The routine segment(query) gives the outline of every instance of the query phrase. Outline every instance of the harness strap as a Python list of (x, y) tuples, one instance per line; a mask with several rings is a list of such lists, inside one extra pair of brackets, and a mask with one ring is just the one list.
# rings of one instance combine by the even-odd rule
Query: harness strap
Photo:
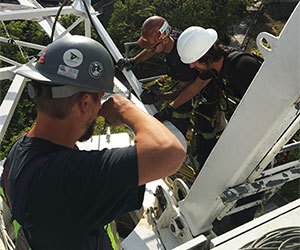
[(197, 115), (199, 115), (204, 118), (208, 121), (212, 123), (213, 122), (214, 122), (216, 118), (214, 117), (209, 117), (195, 110), (194, 113)]
[[(242, 56), (247, 56), (251, 57), (255, 59), (261, 64), (265, 60), (259, 56), (255, 54), (243, 51), (235, 50), (236, 51), (229, 52), (228, 56), (225, 58), (224, 65), (222, 71), (222, 75), (225, 76), (229, 73), (229, 70), (231, 66), (236, 60)], [(229, 86), (224, 86), (224, 81), (223, 84), (223, 88), (225, 87), (225, 90), (228, 91), (228, 87)], [(234, 92), (237, 92), (235, 91), (237, 90), (233, 89)]]
[(228, 70), (229, 69), (231, 64), (238, 58), (245, 55), (249, 56), (256, 59), (256, 60), (261, 63), (265, 60), (263, 58), (253, 53), (251, 53), (244, 51), (236, 50), (231, 52), (230, 52), (225, 60), (224, 65), (224, 69), (222, 71), (226, 74)]
[[(4, 190), (4, 194), (6, 198), (7, 203), (11, 210), (12, 216), (11, 220), (13, 225), (17, 241), (17, 246), (20, 245), (24, 246), (25, 248), (29, 250), (31, 249), (29, 245), (28, 241), (30, 237), (28, 230), (30, 226), (26, 220), (26, 209), (28, 194), (29, 185), (35, 171), (40, 167), (44, 166), (44, 164), (48, 159), (48, 157), (43, 157), (34, 160), (30, 162), (22, 169), (27, 171), (22, 171), (16, 180), (14, 187), (10, 187), (14, 190), (10, 190), (9, 178), (10, 167), (6, 165), (7, 162), (4, 163), (4, 169), (2, 178), (2, 183)], [(10, 193), (14, 193), (14, 197), (10, 197)]]
[(205, 115), (199, 112), (195, 111), (196, 114), (202, 117), (207, 120), (210, 124), (212, 126), (213, 130), (212, 132), (202, 132), (201, 130), (197, 130), (198, 133), (201, 134), (204, 139), (211, 139), (215, 138), (223, 131), (227, 124), (227, 119), (226, 121), (225, 115), (223, 111), (217, 111), (215, 115), (212, 118)]
[(175, 111), (172, 112), (172, 117), (178, 119), (186, 119), (191, 117), (192, 113), (192, 112), (179, 113)]
[(226, 75), (228, 71), (233, 62), (238, 58), (244, 55), (252, 56), (250, 55), (252, 54), (242, 51), (234, 51), (230, 53), (229, 54), (226, 58), (224, 63), (224, 67), (222, 71), (223, 71)]
[(111, 243), (111, 246), (114, 250), (118, 250), (119, 248), (119, 237), (117, 231), (115, 227), (114, 221), (104, 226), (104, 230), (107, 234), (109, 238)]
[[(6, 165), (7, 162), (4, 163), (4, 169), (2, 178), (2, 183), (4, 191), (2, 195), (6, 198), (6, 203), (10, 206), (12, 216), (11, 220), (13, 225), (15, 234), (17, 241), (17, 245), (25, 246), (26, 249), (30, 249), (28, 242), (29, 236), (29, 232), (28, 230), (31, 225), (26, 221), (26, 208), (28, 195), (28, 191), (31, 180), (36, 170), (40, 167), (44, 166), (44, 164), (48, 159), (48, 157), (43, 157), (34, 160), (30, 162), (23, 167), (23, 170), (17, 178), (13, 187), (10, 187), (9, 182), (9, 177), (10, 167)], [(13, 197), (9, 196), (13, 193)]]
[(157, 85), (161, 87), (163, 86), (163, 84), (157, 80), (152, 80), (154, 81), (151, 81), (147, 83), (143, 83), (143, 87), (144, 89), (148, 89), (152, 86)]

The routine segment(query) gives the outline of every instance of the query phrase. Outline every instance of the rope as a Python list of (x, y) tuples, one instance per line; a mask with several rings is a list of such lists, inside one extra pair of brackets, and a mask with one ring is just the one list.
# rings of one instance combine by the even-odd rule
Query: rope
[(54, 24), (53, 22), (52, 30), (50, 38), (53, 43), (54, 40), (54, 36), (56, 25), (57, 22), (61, 12), (64, 6), (67, 4), (68, 0), (64, 0), (64, 1), (60, 7), (55, 17)]
[(5, 249), (6, 250), (11, 250), (15, 249), (15, 245), (14, 244), (10, 238), (8, 234), (4, 223), (4, 219), (3, 217), (4, 211), (3, 204), (4, 202), (1, 196), (0, 197), (0, 241), (3, 240), (2, 242), (3, 242)]
[(241, 248), (239, 249), (242, 250), (260, 250), (264, 249), (273, 250), (299, 250), (300, 248), (300, 227), (294, 226), (296, 227), (289, 227), (277, 229), (273, 231), (267, 233), (261, 237), (253, 241), (248, 243)]
[(1, 20), (1, 22), (3, 26), (4, 32), (5, 30), (6, 35), (9, 40), (8, 42), (9, 44), (13, 44), (17, 45), (18, 48), (20, 52), (22, 57), (27, 60), (29, 60), (29, 58), (26, 52), (22, 47), (22, 46), (17, 43), (13, 38), (11, 38), (9, 33), (3, 20)]

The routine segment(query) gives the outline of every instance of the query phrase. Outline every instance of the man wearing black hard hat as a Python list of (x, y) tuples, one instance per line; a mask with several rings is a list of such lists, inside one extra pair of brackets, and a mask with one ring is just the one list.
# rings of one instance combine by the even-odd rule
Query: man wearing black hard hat
[[(105, 92), (113, 92), (114, 67), (110, 55), (102, 45), (92, 39), (80, 36), (71, 36), (57, 40), (48, 46), (43, 52), (36, 65), (29, 64), (20, 68), (16, 73), (31, 80), (30, 91), (37, 105), (37, 120), (33, 128), (13, 145), (5, 162), (2, 183), (11, 208), (13, 217), (20, 223), (31, 248), (35, 250), (52, 250), (113, 249), (102, 227), (125, 212), (140, 208), (142, 204), (145, 183), (174, 173), (181, 165), (185, 155), (184, 150), (174, 135), (155, 119), (137, 108), (127, 99), (116, 94), (102, 104), (101, 99)], [(130, 147), (89, 151), (80, 151), (74, 143), (86, 140), (92, 135), (95, 121), (100, 114), (112, 125), (125, 124), (135, 132), (135, 145)]]

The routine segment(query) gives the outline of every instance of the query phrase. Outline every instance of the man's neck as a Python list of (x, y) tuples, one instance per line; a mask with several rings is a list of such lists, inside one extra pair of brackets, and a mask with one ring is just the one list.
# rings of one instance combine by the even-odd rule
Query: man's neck
[(74, 148), (76, 140), (75, 130), (73, 129), (74, 123), (73, 126), (61, 120), (52, 118), (48, 116), (42, 115), (38, 115), (36, 125), (28, 132), (27, 136), (30, 137), (35, 137), (47, 140), (59, 145), (61, 145), (70, 148)]

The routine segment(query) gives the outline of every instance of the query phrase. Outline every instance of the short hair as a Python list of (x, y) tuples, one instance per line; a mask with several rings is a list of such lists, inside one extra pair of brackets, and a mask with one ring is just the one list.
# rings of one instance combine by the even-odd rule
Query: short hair
[(35, 100), (37, 107), (38, 112), (41, 112), (46, 114), (54, 118), (56, 118), (62, 120), (66, 118), (70, 113), (73, 107), (77, 101), (83, 93), (81, 92), (82, 93), (77, 93), (69, 97), (52, 99), (43, 97), (41, 96), (35, 97)]
[[(56, 118), (62, 120), (64, 119), (70, 114), (73, 107), (82, 95), (86, 94), (90, 94), (95, 102), (99, 101), (98, 98), (98, 93), (83, 92), (79, 92), (69, 97), (59, 98), (51, 98), (40, 95), (35, 96), (34, 99), (36, 103), (38, 112), (42, 112), (54, 118)], [(38, 84), (38, 82), (34, 82), (34, 84)]]
[(225, 54), (225, 48), (223, 44), (219, 41), (217, 40), (211, 48), (206, 53), (206, 54), (196, 61), (207, 64), (210, 63), (220, 60)]

